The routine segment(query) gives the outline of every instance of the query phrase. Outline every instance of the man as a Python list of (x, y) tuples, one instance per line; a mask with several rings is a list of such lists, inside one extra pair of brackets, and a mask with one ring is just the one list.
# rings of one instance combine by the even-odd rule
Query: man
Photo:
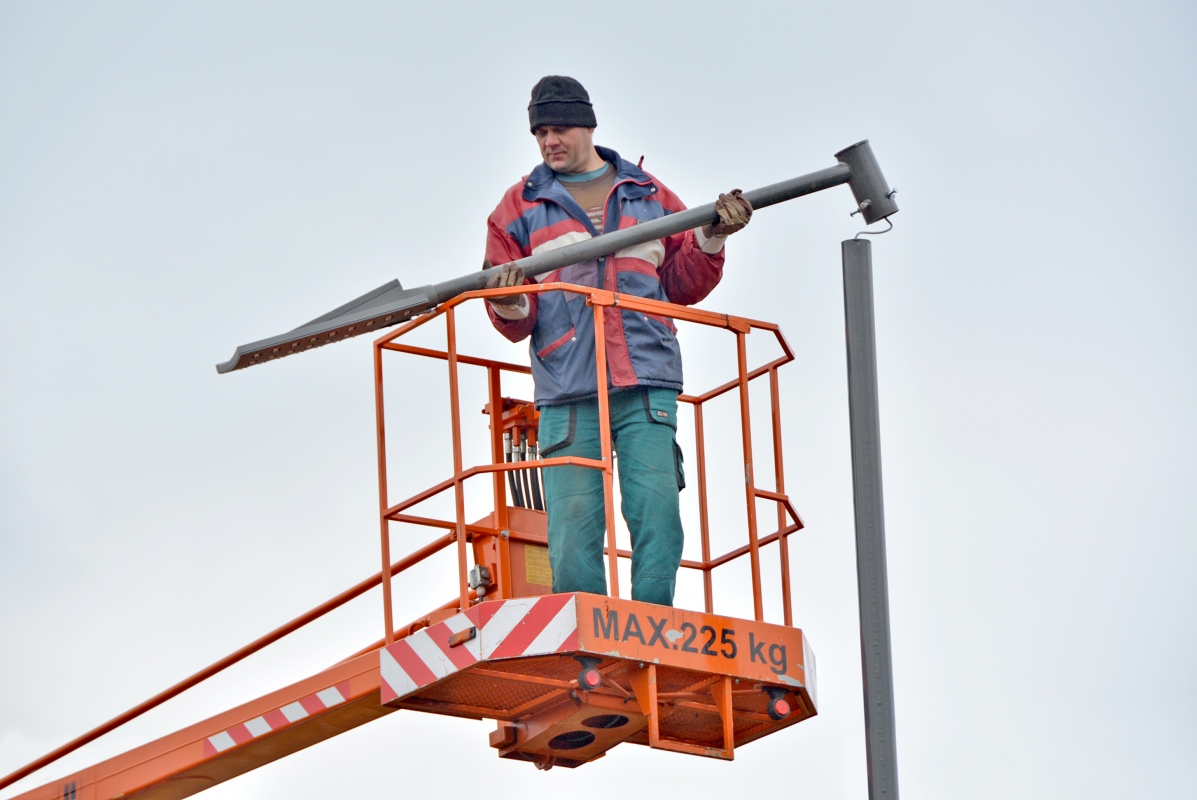
[[(533, 87), (528, 119), (544, 162), (509, 190), (489, 218), (485, 268), (685, 210), (681, 201), (655, 178), (608, 149), (592, 144), (596, 120), (587, 91), (573, 78), (548, 75)], [(671, 320), (607, 307), (604, 318), (609, 381), (611, 438), (617, 455), (623, 513), (632, 537), (632, 599), (672, 606), (683, 542), (678, 491), (684, 485), (680, 452), (674, 440), (677, 423), (677, 396), (683, 387), (680, 351)], [(487, 304), (494, 327), (514, 342), (531, 336), (531, 363), (540, 418), (538, 436), (541, 458), (573, 455), (600, 459), (593, 313), (579, 294), (555, 292), (497, 298)], [(622, 250), (612, 255), (539, 276), (540, 282), (566, 282), (686, 305), (697, 303), (709, 294), (721, 279), (725, 238), (748, 224), (752, 205), (736, 190), (718, 199), (719, 223)], [(605, 514), (601, 472), (567, 465), (544, 470), (549, 547), (554, 592), (607, 593), (604, 564)], [(488, 282), (489, 289), (524, 284), (523, 270), (506, 268)]]

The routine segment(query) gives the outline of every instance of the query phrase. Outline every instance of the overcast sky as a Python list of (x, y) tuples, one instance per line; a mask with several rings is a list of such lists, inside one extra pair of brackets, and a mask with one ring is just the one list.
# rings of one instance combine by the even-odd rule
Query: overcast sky
[[(572, 74), (589, 88), (599, 122), (596, 140), (647, 168), (691, 205), (832, 165), (835, 151), (868, 137), (903, 209), (873, 249), (900, 785), (906, 798), (1172, 798), (1191, 795), (1197, 732), (1196, 322), (1197, 6), (1187, 2), (769, 3), (62, 3), (0, 2), (0, 774), (6, 774), (378, 570), (371, 347), (365, 338), (223, 377), (212, 368), (239, 344), (283, 332), (395, 277), (416, 286), (478, 268), (488, 212), (539, 159), (525, 122), (529, 89), (542, 74)], [(729, 243), (725, 281), (701, 306), (780, 323), (798, 355), (782, 380), (788, 488), (808, 527), (792, 540), (796, 617), (819, 657), (820, 716), (739, 750), (732, 765), (625, 745), (587, 767), (545, 772), (494, 757), (486, 724), (402, 711), (210, 790), (210, 799), (492, 795), (859, 798), (866, 793), (839, 244), (861, 229), (846, 187), (763, 211)], [(374, 593), (4, 793), (30, 788), (318, 671), (381, 636), (380, 598)], [(444, 369), (395, 357), (388, 386), (392, 496), (407, 496), (448, 475)], [(727, 340), (683, 327), (688, 390), (722, 382), (734, 364)], [(405, 621), (453, 596), (448, 562), (402, 580), (395, 613)], [(471, 351), (527, 359), (467, 307), (460, 336)], [(714, 443), (715, 484), (735, 489), (735, 429)], [(751, 614), (742, 571), (717, 584), (719, 611)], [(468, 455), (481, 454), (480, 379), (467, 379)], [(742, 537), (743, 504), (732, 490), (716, 509), (720, 537)], [(396, 548), (415, 547), (421, 533), (396, 530)], [(778, 619), (775, 582), (768, 585), (769, 619)]]

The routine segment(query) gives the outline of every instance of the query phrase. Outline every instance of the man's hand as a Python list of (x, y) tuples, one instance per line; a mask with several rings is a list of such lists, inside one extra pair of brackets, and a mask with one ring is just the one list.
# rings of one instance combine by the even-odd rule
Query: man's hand
[(735, 189), (729, 193), (720, 194), (716, 202), (716, 211), (719, 216), (719, 222), (704, 226), (703, 232), (708, 238), (712, 236), (727, 236), (737, 232), (745, 227), (750, 221), (753, 209), (748, 199), (743, 196), (741, 190)]
[[(486, 289), (505, 288), (523, 285), (525, 277), (523, 267), (512, 267), (511, 263), (502, 264), (499, 272), (489, 277), (486, 285)], [(488, 302), (496, 306), (505, 306), (516, 307), (521, 305), (523, 296), (516, 294), (504, 296), (487, 298)], [(483, 263), (482, 270), (490, 269), (493, 265), (487, 259)]]

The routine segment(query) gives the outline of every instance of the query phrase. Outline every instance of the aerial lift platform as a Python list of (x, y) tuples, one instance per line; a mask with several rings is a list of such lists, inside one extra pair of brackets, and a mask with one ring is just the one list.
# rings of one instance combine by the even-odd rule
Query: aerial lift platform
[[(817, 681), (812, 646), (793, 620), (788, 538), (804, 526), (785, 489), (778, 372), (794, 355), (777, 325), (553, 281), (504, 289), (469, 289), (441, 299), (433, 286), (417, 290), (417, 306), (395, 281), (286, 335), (244, 347), (220, 371), (234, 370), (401, 322), (401, 326), (374, 341), (381, 571), (128, 712), (0, 780), (2, 789), (381, 584), (384, 638), (313, 676), (115, 757), (16, 796), (15, 800), (112, 800), (186, 797), (400, 709), (495, 721), (488, 741), (501, 758), (530, 762), (540, 769), (582, 766), (623, 743), (730, 761), (737, 749), (817, 714)], [(648, 604), (621, 597), (618, 562), (632, 555), (617, 546), (613, 491), (616, 459), (610, 438), (605, 328), (623, 313), (649, 314), (669, 325), (678, 322), (725, 330), (736, 339), (735, 377), (702, 393), (678, 396), (693, 408), (701, 558), (680, 565), (702, 575), (704, 603), (702, 611)], [(554, 291), (577, 294), (593, 313), (602, 458), (539, 457), (536, 452), (537, 412), (533, 404), (503, 395), (503, 374), (530, 374), (530, 367), (459, 353), (456, 318), (462, 304), (498, 295)], [(391, 353), (447, 361), (453, 475), (395, 504), (388, 497), (383, 357)], [(609, 596), (552, 593), (540, 470), (568, 464), (602, 473), (606, 514)], [(707, 485), (704, 404), (732, 391), (738, 395), (747, 541), (727, 553), (712, 554)], [(403, 573), (447, 548), (455, 551), (457, 597), (399, 628), (393, 622), (393, 597)], [(488, 463), (464, 465), (459, 374), (463, 367), (486, 370), (490, 456)], [(743, 620), (715, 613), (713, 571), (738, 559), (748, 560), (754, 616)], [(770, 469), (755, 470), (749, 390), (755, 380), (768, 384), (772, 446), (770, 487), (758, 485)], [(863, 147), (882, 185), (866, 141), (842, 152), (839, 166), (794, 181), (789, 198), (845, 182), (868, 171), (843, 155)], [(782, 625), (765, 622), (760, 549), (774, 545), (779, 549)], [(425, 526), (438, 534), (418, 549), (393, 561), (391, 525)], [(466, 519), (465, 483), (489, 476), (494, 509), (482, 519)], [(775, 338), (782, 355), (754, 368), (748, 364), (747, 339), (753, 333)], [(414, 330), (438, 320), (444, 323), (445, 349), (416, 346), (400, 341)], [(448, 520), (416, 513), (421, 504), (451, 490), (455, 512)], [(864, 197), (854, 182), (860, 211), (883, 218), (893, 194)], [(759, 501), (774, 506), (776, 527), (762, 535)], [(707, 206), (675, 215), (675, 227), (714, 210)]]
[[(784, 489), (778, 368), (794, 359), (790, 347), (775, 325), (567, 284), (551, 283), (468, 293), (378, 339), (374, 344), (383, 571), (352, 596), (383, 584), (384, 639), (323, 672), (122, 755), (26, 793), (18, 800), (108, 800), (112, 798), (182, 798), (400, 709), (497, 721), (489, 741), (500, 757), (528, 761), (541, 768), (581, 766), (623, 742), (720, 759), (732, 759), (735, 749), (816, 714), (815, 659), (809, 641), (792, 622), (787, 538), (804, 526)], [(458, 306), (478, 297), (518, 292), (566, 291), (582, 295), (594, 311), (599, 386), (607, 386), (603, 325), (610, 312), (639, 312), (725, 329), (737, 338), (738, 366), (736, 378), (701, 395), (680, 395), (694, 410), (702, 560), (682, 564), (702, 574), (706, 607), (701, 612), (621, 599), (617, 561), (632, 554), (616, 547), (613, 497), (614, 460), (609, 436), (602, 439), (602, 460), (567, 457), (524, 460), (503, 451), (535, 448), (536, 410), (531, 404), (501, 396), (503, 373), (528, 374), (529, 367), (459, 354), (455, 332)], [(455, 475), (394, 505), (387, 501), (383, 355), (396, 352), (448, 361)], [(752, 455), (749, 384), (759, 378), (769, 383), (774, 438), (770, 487), (746, 486), (749, 541), (731, 552), (711, 556), (708, 519), (703, 404), (730, 391), (739, 393), (742, 440), (748, 464)], [(602, 470), (607, 513), (610, 597), (581, 593), (553, 594), (547, 552), (547, 518), (540, 501), (539, 470), (567, 464)], [(403, 572), (448, 547), (457, 549), (458, 597), (414, 622), (395, 629), (389, 609)], [(463, 465), (458, 372), (462, 366), (488, 372), (491, 463)], [(714, 613), (713, 570), (743, 557), (750, 561), (755, 620), (736, 619)], [(779, 546), (784, 625), (765, 623), (761, 584), (760, 548)], [(430, 543), (392, 563), (392, 523), (414, 524), (441, 531)], [(477, 521), (464, 518), (465, 482), (489, 477), (497, 510)], [(752, 370), (747, 364), (746, 339), (753, 330), (776, 337), (783, 355)], [(445, 351), (403, 344), (402, 336), (439, 318), (447, 326)], [(456, 520), (415, 515), (419, 505), (444, 492), (456, 493)], [(777, 529), (758, 535), (757, 499), (776, 505)], [(607, 393), (601, 393), (600, 415), (607, 417)]]

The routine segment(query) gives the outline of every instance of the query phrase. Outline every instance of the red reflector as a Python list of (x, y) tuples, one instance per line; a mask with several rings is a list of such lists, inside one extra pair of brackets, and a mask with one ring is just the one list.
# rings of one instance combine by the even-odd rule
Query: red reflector
[(601, 685), (602, 679), (601, 673), (595, 668), (583, 669), (579, 677), (579, 683), (582, 689), (594, 689)]
[(783, 698), (777, 698), (770, 701), (767, 708), (768, 714), (774, 721), (779, 721), (787, 717), (791, 711), (791, 707), (787, 700)]

